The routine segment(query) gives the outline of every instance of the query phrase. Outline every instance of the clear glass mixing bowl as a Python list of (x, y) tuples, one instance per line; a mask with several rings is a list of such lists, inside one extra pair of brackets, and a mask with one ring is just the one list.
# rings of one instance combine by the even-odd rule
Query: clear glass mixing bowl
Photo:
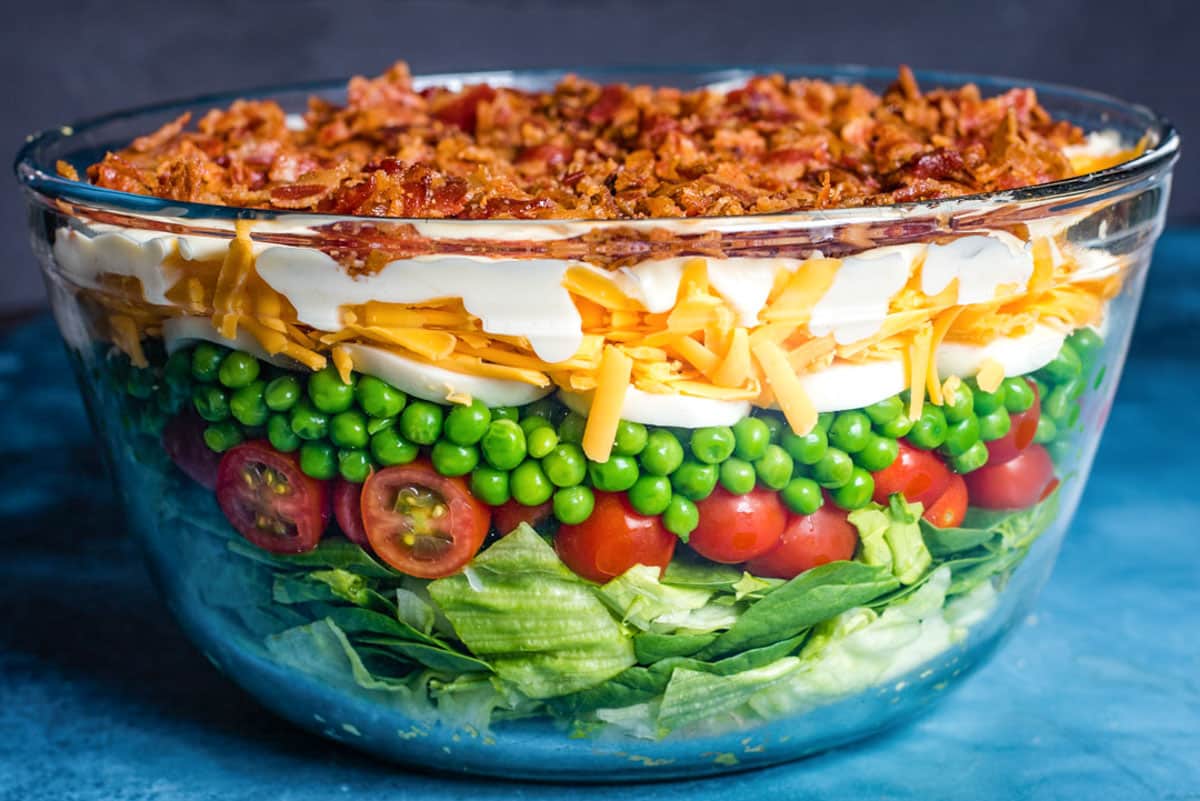
[[(621, 222), (407, 220), (298, 215), (183, 203), (103, 189), (57, 177), (59, 159), (81, 168), (186, 110), (200, 112), (242, 96), (270, 98), (299, 113), (312, 93), (337, 100), (343, 87), (333, 84), (214, 96), (120, 113), (30, 137), (15, 166), (27, 198), (30, 233), (64, 339), (129, 520), (167, 604), (207, 659), (266, 706), (305, 729), (420, 768), (538, 779), (636, 780), (732, 771), (789, 760), (866, 736), (926, 708), (981, 662), (1030, 607), (1049, 572), (1086, 480), (1124, 360), (1152, 248), (1162, 226), (1178, 139), (1169, 124), (1146, 109), (1078, 90), (1035, 85), (1048, 111), (1092, 131), (1107, 130), (1148, 146), (1136, 158), (1098, 173), (1012, 192), (909, 205), (749, 217)], [(601, 588), (562, 566), (545, 527), (489, 542), (467, 571), (433, 583), (405, 576), (330, 526), (319, 548), (294, 556), (257, 548), (231, 527), (213, 490), (219, 458), (202, 441), (196, 393), (224, 391), (196, 365), (215, 351), (197, 344), (213, 312), (205, 289), (228, 259), (237, 220), (248, 230), (256, 265), (286, 271), (305, 248), (410, 259), (491, 259), (496, 270), (546, 269), (595, 257), (629, 266), (655, 257), (652, 242), (683, 242), (714, 271), (720, 258), (740, 257), (748, 275), (767, 260), (843, 259), (884, 247), (930, 262), (934, 248), (955, 253), (960, 293), (997, 258), (1033, 271), (1009, 295), (1010, 308), (1035, 308), (1047, 327), (999, 343), (946, 341), (934, 356), (975, 391), (966, 413), (925, 401), (925, 433), (907, 433), (964, 470), (975, 466), (943, 440), (965, 413), (993, 438), (1021, 424), (1037, 451), (1058, 482), (1037, 488), (1044, 499), (988, 500), (971, 473), (968, 517), (949, 530), (918, 522), (900, 505), (874, 507), (875, 523), (859, 519), (857, 555), (782, 582), (699, 559), (681, 542), (666, 573), (632, 573)], [(901, 352), (896, 363), (826, 389), (804, 384), (823, 409), (867, 414), (822, 417), (824, 448), (854, 440), (853, 422), (866, 420), (876, 438), (900, 438), (912, 397), (899, 396), (915, 355)], [(857, 68), (762, 68), (587, 73), (597, 80), (681, 86), (727, 85), (765, 71), (885, 85), (893, 74)], [(328, 481), (307, 480), (266, 456), (231, 470), (234, 482), (272, 479), (282, 497), (328, 493)], [(549, 87), (557, 71), (427, 76), (417, 82)], [(757, 410), (797, 478), (823, 478), (775, 412)], [(231, 347), (248, 351), (263, 376), (309, 380), (309, 368), (268, 353), (244, 329)], [(695, 456), (694, 414), (660, 409), (644, 419)], [(263, 418), (211, 433), (209, 443), (223, 449), (244, 436), (287, 440), (287, 431), (262, 431)], [(522, 296), (503, 311), (528, 318), (527, 337), (540, 336), (549, 294)], [(253, 311), (259, 329), (287, 330), (306, 307), (299, 301)], [(923, 86), (977, 82), (986, 94), (1025, 84), (979, 76), (918, 74)], [(863, 323), (865, 298), (825, 316), (827, 329)], [(418, 398), (421, 380), (385, 369), (380, 376)], [(992, 479), (991, 492), (1021, 491), (1019, 471)], [(1007, 381), (1027, 374), (1035, 380), (991, 392), (999, 367)], [(214, 420), (233, 391), (198, 404)], [(566, 409), (544, 403), (538, 408), (558, 424)], [(893, 306), (875, 326), (889, 326), (906, 312)], [(793, 512), (807, 502), (798, 488), (788, 502)], [(264, 513), (253, 494), (239, 509)], [(680, 481), (676, 495), (705, 495)], [(792, 325), (815, 324), (809, 307)], [(952, 381), (937, 390), (957, 398)]]

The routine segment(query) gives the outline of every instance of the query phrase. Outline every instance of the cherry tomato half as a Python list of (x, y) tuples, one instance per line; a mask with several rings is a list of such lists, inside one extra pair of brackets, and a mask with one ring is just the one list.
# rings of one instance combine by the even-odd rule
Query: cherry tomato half
[(827, 502), (812, 515), (791, 515), (777, 545), (766, 553), (748, 562), (746, 568), (752, 575), (790, 579), (809, 569), (834, 561), (852, 559), (859, 540), (857, 529), (847, 520), (848, 513)]
[(964, 476), (971, 502), (978, 507), (996, 509), (1018, 509), (1032, 506), (1042, 499), (1055, 480), (1053, 473), (1053, 463), (1047, 450), (1042, 445), (1032, 445), (1010, 461), (996, 465), (989, 464)]
[(731, 564), (752, 560), (772, 550), (779, 542), (787, 522), (787, 514), (777, 492), (764, 489), (756, 489), (746, 494), (733, 495), (721, 487), (703, 500), (698, 502), (699, 524), (690, 536), (689, 545), (701, 555), (715, 562)]
[(535, 528), (552, 515), (552, 503), (548, 502), (537, 506), (525, 506), (514, 500), (509, 501), (492, 509), (492, 528), (501, 535), (507, 535), (523, 522)]
[(632, 508), (623, 493), (596, 492), (594, 511), (582, 524), (560, 526), (554, 538), (555, 549), (566, 565), (579, 576), (598, 583), (603, 583), (624, 573), (636, 564), (665, 568), (672, 558), (677, 540), (676, 536), (666, 531), (658, 517), (640, 515)]
[(432, 579), (455, 574), (472, 559), (481, 547), (490, 526), (490, 508), (472, 496), (465, 480), (440, 475), (427, 461), (389, 467), (373, 472), (363, 484), (360, 499), (362, 516), (367, 538), (376, 555), (396, 569), (411, 576)]
[(169, 457), (180, 470), (193, 480), (207, 489), (212, 490), (216, 488), (218, 471), (222, 455), (211, 450), (203, 441), (203, 431), (206, 424), (195, 412), (188, 411), (178, 415), (167, 422), (162, 435), (163, 447)]
[(264, 441), (250, 441), (226, 450), (220, 462), (216, 485), (218, 504), (234, 528), (248, 540), (259, 547), (274, 553), (291, 554), (306, 552), (315, 548), (326, 529), (329, 517), (329, 492), (327, 483), (307, 476), (301, 470), (296, 455), (280, 453)]
[(333, 510), (335, 519), (343, 534), (351, 541), (363, 547), (369, 546), (361, 511), (361, 485), (339, 479), (334, 482), (333, 495)]
[(953, 474), (950, 484), (940, 497), (924, 512), (923, 517), (935, 526), (942, 528), (951, 528), (960, 526), (965, 518), (968, 504), (968, 492), (966, 482), (960, 474)]
[(897, 457), (890, 466), (873, 474), (875, 484), (874, 501), (885, 505), (892, 494), (899, 492), (910, 502), (920, 502), (927, 509), (944, 493), (951, 480), (951, 471), (933, 452), (920, 450), (901, 438)]
[(1033, 443), (1040, 417), (1040, 397), (1036, 385), (1027, 380), (1034, 394), (1034, 403), (1030, 408), (1022, 412), (1011, 414), (1011, 426), (1009, 432), (1002, 438), (985, 443), (989, 454), (987, 465), (998, 465), (1009, 461), (1016, 457)]

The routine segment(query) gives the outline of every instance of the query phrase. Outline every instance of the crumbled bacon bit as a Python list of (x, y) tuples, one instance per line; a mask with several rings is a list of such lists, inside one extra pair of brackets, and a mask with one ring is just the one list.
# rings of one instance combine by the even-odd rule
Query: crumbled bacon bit
[(185, 114), (87, 169), (95, 185), (141, 194), (219, 204), (372, 216), (490, 218), (632, 218), (731, 215), (927, 200), (1008, 189), (1069, 177), (1072, 169), (1061, 147), (1084, 140), (1078, 127), (1052, 119), (1029, 88), (985, 99), (975, 85), (922, 92), (909, 68), (901, 67), (896, 83), (881, 95), (862, 87), (772, 75), (755, 77), (729, 92), (596, 84), (568, 75), (551, 90), (536, 92), (484, 85), (414, 90), (407, 66), (399, 62), (380, 77), (351, 79), (345, 107), (312, 98), (302, 130), (289, 129), (283, 109), (269, 101), (240, 101), (205, 114), (191, 131)]

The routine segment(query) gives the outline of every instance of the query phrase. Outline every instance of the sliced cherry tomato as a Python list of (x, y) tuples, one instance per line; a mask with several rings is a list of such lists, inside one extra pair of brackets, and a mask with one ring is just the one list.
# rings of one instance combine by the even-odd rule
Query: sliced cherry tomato
[(560, 526), (554, 538), (555, 549), (566, 565), (580, 577), (602, 584), (638, 564), (664, 569), (672, 558), (677, 540), (676, 536), (666, 531), (658, 517), (644, 516), (634, 511), (623, 493), (596, 492), (594, 512), (581, 524)]
[(1053, 473), (1054, 465), (1048, 452), (1042, 445), (1032, 445), (1015, 458), (1002, 464), (994, 465), (989, 464), (964, 476), (971, 503), (979, 507), (995, 509), (1018, 509), (1032, 506), (1044, 497), (1055, 479)]
[(489, 507), (472, 496), (464, 479), (441, 476), (428, 462), (420, 461), (404, 465), (397, 465), (373, 472), (363, 484), (360, 498), (362, 515), (367, 539), (376, 554), (395, 569), (412, 576), (433, 579), (455, 574), (475, 556), (487, 535), (491, 515)]
[(280, 453), (264, 441), (250, 441), (226, 450), (220, 462), (216, 486), (218, 504), (235, 529), (256, 546), (274, 553), (302, 553), (315, 548), (326, 529), (329, 517), (329, 491), (327, 483), (307, 476), (301, 470), (296, 455)]
[(506, 535), (523, 522), (535, 528), (552, 514), (552, 503), (548, 502), (537, 506), (524, 506), (513, 499), (501, 505), (492, 509), (492, 528), (501, 535)]
[(1010, 414), (1011, 426), (1009, 432), (1002, 438), (985, 443), (989, 453), (987, 464), (992, 465), (1002, 464), (1016, 457), (1033, 443), (1040, 417), (1040, 398), (1036, 385), (1027, 380), (1034, 394), (1034, 404), (1024, 412)]
[(933, 452), (920, 450), (901, 438), (897, 457), (890, 466), (873, 474), (875, 483), (874, 500), (878, 503), (887, 504), (890, 495), (900, 492), (910, 502), (920, 502), (927, 509), (943, 494), (951, 480), (951, 471)]
[(732, 564), (751, 560), (772, 550), (779, 542), (787, 522), (787, 514), (777, 492), (759, 488), (742, 495), (735, 495), (720, 487), (698, 504), (699, 524), (690, 536), (689, 545), (701, 555), (715, 562)]
[(960, 526), (965, 518), (968, 504), (968, 493), (966, 483), (962, 475), (953, 474), (951, 481), (947, 488), (937, 500), (925, 510), (923, 517), (935, 526), (942, 528), (951, 528)]
[(212, 490), (216, 489), (218, 471), (222, 456), (208, 448), (203, 439), (204, 422), (195, 412), (187, 411), (169, 420), (163, 430), (162, 439), (164, 449), (170, 458), (179, 469), (193, 480), (207, 489)]
[(748, 562), (746, 568), (752, 575), (789, 579), (811, 568), (834, 561), (852, 559), (859, 540), (857, 531), (847, 518), (848, 514), (828, 501), (813, 514), (801, 516), (795, 515), (790, 516), (778, 544), (768, 552)]
[(333, 494), (333, 510), (335, 519), (342, 532), (348, 539), (357, 544), (365, 547), (369, 546), (361, 511), (361, 485), (339, 479), (334, 483)]

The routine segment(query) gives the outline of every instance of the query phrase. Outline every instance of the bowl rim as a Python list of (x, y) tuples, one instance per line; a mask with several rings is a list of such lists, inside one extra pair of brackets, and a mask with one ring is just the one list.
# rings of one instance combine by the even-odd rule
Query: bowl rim
[[(105, 188), (60, 176), (46, 158), (49, 151), (74, 137), (117, 122), (204, 106), (223, 107), (238, 99), (264, 99), (300, 93), (330, 93), (345, 89), (348, 78), (277, 84), (197, 95), (117, 110), (30, 134), (14, 158), (13, 169), (20, 184), (34, 195), (112, 212), (194, 219), (232, 219), (271, 220), (303, 217), (311, 227), (349, 220), (393, 224), (424, 224), (434, 222), (467, 232), (481, 226), (559, 227), (584, 225), (598, 228), (641, 227), (684, 222), (694, 226), (788, 222), (793, 224), (847, 222), (905, 217), (918, 213), (972, 214), (1014, 204), (1036, 205), (1130, 184), (1171, 166), (1178, 158), (1181, 141), (1178, 131), (1168, 118), (1145, 106), (1103, 93), (1055, 83), (953, 71), (913, 70), (917, 82), (926, 85), (976, 85), (985, 90), (1032, 88), (1041, 98), (1052, 97), (1120, 111), (1140, 119), (1152, 141), (1139, 156), (1108, 168), (1061, 180), (1009, 190), (895, 204), (718, 216), (597, 219), (584, 217), (537, 219), (473, 219), (418, 217), (377, 217), (235, 206), (175, 200)], [(861, 82), (886, 80), (895, 76), (896, 68), (846, 64), (761, 63), (757, 64), (632, 65), (445, 72), (413, 75), (416, 87), (435, 85), (461, 86), (476, 83), (510, 86), (554, 81), (571, 73), (601, 83), (660, 76), (707, 78), (707, 85), (779, 72), (789, 77)]]

